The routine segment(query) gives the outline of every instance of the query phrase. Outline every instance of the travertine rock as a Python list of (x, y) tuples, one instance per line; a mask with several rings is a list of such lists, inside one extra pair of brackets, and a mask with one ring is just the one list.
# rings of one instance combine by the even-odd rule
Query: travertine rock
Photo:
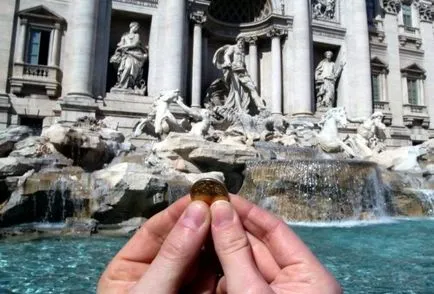
[(31, 164), (26, 160), (22, 159), (18, 159), (13, 157), (10, 157), (6, 158), (0, 158), (0, 178), (2, 178), (14, 176), (21, 176), (33, 168)]
[(14, 127), (10, 127), (6, 129), (0, 131), (0, 157), (2, 157), (6, 156), (13, 150), (15, 143), (28, 137), (32, 135), (32, 133), (33, 133), (31, 129), (25, 126), (16, 126)]
[(148, 217), (163, 207), (167, 204), (167, 183), (161, 179), (149, 173), (147, 169), (141, 165), (132, 163), (121, 163), (102, 170), (95, 172), (92, 176), (94, 187), (92, 194), (91, 216), (103, 223), (118, 223), (129, 219), (133, 217)]

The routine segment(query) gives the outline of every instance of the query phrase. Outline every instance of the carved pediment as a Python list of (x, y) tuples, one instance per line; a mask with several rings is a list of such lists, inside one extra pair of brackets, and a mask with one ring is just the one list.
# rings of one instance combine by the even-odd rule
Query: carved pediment
[(388, 72), (388, 67), (387, 63), (382, 60), (378, 57), (373, 57), (371, 60), (371, 64), (372, 72), (377, 74), (384, 73), (382, 74), (387, 74)]
[(380, 67), (385, 68), (389, 67), (388, 66), (387, 63), (386, 63), (378, 57), (375, 57), (371, 59), (371, 62), (372, 66)]
[(65, 19), (61, 16), (57, 14), (43, 5), (39, 5), (34, 7), (23, 10), (17, 13), (20, 18), (29, 19), (36, 19), (55, 22), (58, 23), (66, 23)]
[(402, 69), (401, 72), (407, 76), (413, 77), (416, 78), (425, 79), (426, 76), (425, 75), (426, 71), (420, 66), (416, 63), (414, 63)]

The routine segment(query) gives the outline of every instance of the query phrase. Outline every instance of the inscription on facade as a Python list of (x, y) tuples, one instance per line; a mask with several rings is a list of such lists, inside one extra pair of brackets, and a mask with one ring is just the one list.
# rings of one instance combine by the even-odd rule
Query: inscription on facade
[(126, 4), (140, 5), (140, 6), (156, 8), (158, 7), (158, 4), (159, 0), (114, 0), (115, 2), (128, 3)]

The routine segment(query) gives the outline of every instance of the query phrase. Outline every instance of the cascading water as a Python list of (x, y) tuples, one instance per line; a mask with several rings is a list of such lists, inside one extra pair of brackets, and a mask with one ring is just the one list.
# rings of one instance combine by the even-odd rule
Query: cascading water
[(387, 204), (385, 198), (385, 192), (377, 166), (371, 162), (324, 160), (286, 160), (284, 161), (268, 161), (250, 162), (247, 166), (245, 181), (240, 193), (286, 219), (291, 221), (304, 220), (321, 220), (326, 221), (335, 220), (376, 218), (385, 216), (387, 212)]
[(414, 192), (418, 197), (419, 198), (424, 209), (426, 214), (430, 216), (434, 216), (434, 190), (422, 189), (415, 189)]

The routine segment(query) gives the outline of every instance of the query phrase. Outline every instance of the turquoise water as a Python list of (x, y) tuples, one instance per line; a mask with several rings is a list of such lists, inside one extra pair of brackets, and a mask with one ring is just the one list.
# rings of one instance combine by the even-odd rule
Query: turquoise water
[[(354, 226), (350, 224), (335, 226), (294, 226), (294, 228), (335, 275), (344, 287), (346, 293), (391, 293), (395, 294), (414, 293), (434, 293), (434, 220), (397, 220), (389, 223)], [(94, 237), (86, 239), (77, 239), (59, 238), (34, 241), (10, 242), (0, 242), (0, 293), (94, 293), (97, 280), (105, 265), (127, 240), (123, 238), (114, 238)]]

